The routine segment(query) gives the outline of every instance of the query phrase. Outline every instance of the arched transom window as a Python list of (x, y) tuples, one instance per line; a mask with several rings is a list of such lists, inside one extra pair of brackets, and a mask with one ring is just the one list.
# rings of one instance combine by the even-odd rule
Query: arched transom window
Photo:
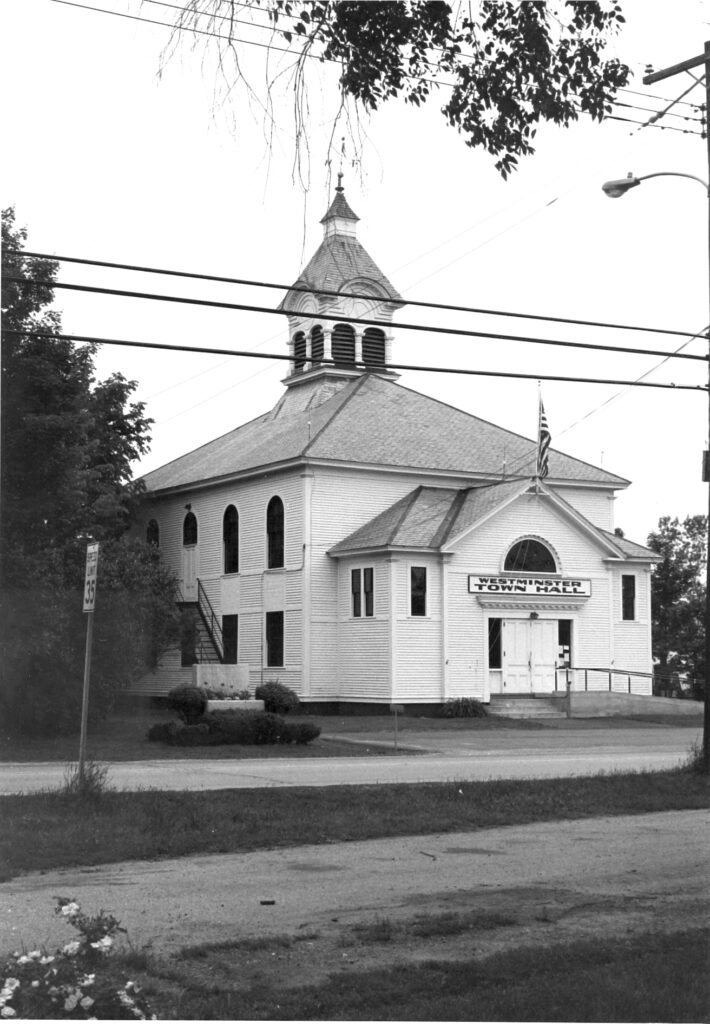
[(237, 510), (234, 505), (229, 505), (225, 511), (223, 519), (224, 570), (225, 574), (237, 573), (239, 569), (239, 518)]
[(190, 511), (185, 517), (183, 524), (183, 546), (193, 546), (197, 544), (198, 536), (198, 527), (197, 520), (194, 514)]
[(546, 545), (539, 541), (532, 538), (526, 538), (515, 543), (507, 554), (504, 565), (504, 571), (539, 573), (554, 573), (558, 571), (554, 555)]
[(274, 496), (270, 499), (267, 509), (267, 565), (268, 569), (284, 567), (284, 508), (282, 500), (278, 496)]

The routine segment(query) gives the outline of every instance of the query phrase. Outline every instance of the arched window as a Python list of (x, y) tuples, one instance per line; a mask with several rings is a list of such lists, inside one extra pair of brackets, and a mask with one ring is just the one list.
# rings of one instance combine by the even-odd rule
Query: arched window
[(223, 524), (224, 574), (239, 573), (239, 518), (237, 510), (234, 505), (229, 505), (224, 513)]
[(355, 333), (353, 327), (348, 324), (338, 323), (334, 328), (332, 334), (332, 355), (335, 362), (336, 366), (352, 368), (355, 366)]
[(146, 540), (147, 544), (157, 547), (159, 547), (159, 524), (155, 519), (151, 519), (147, 525), (146, 536)]
[(183, 525), (183, 546), (193, 546), (197, 544), (198, 536), (198, 527), (197, 520), (194, 514), (190, 510), (185, 517)]
[(511, 571), (535, 573), (557, 573), (557, 568), (555, 559), (551, 551), (541, 542), (530, 538), (526, 538), (515, 543), (506, 556), (504, 567), (504, 571)]
[(383, 330), (369, 327), (364, 331), (362, 347), (363, 355), (363, 361), (366, 366), (382, 368), (385, 364), (385, 335)]
[(311, 331), (311, 362), (312, 366), (320, 364), (324, 356), (324, 341), (323, 328), (319, 325), (315, 325)]
[(282, 500), (277, 496), (273, 496), (269, 502), (267, 509), (267, 542), (268, 546), (267, 561), (267, 568), (282, 568), (284, 564), (284, 508)]
[(293, 341), (294, 345), (294, 372), (299, 373), (303, 371), (305, 367), (307, 359), (307, 349), (306, 338), (304, 332), (300, 331), (295, 334)]

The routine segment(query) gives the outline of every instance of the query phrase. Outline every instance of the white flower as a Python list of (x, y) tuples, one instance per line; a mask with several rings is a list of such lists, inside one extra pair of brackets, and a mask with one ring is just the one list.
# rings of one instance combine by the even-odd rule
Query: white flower
[(13, 977), (9, 977), (4, 980), (2, 991), (2, 995), (10, 995), (21, 985), (21, 981), (18, 979)]
[(73, 994), (67, 998), (64, 1003), (64, 1009), (67, 1011), (71, 1011), (75, 1009), (79, 1001), (76, 994)]
[(95, 1002), (90, 996), (86, 996), (80, 1000), (80, 1006), (84, 1009), (89, 1009)]
[(77, 954), (80, 948), (81, 943), (77, 940), (68, 943), (63, 947), (62, 952), (68, 956), (73, 956)]
[(45, 955), (39, 960), (40, 964), (45, 965), (52, 963), (56, 958), (52, 955)]
[(79, 985), (82, 987), (87, 987), (94, 984), (95, 978), (95, 973), (91, 973), (83, 976), (79, 981)]
[(70, 917), (74, 916), (80, 912), (80, 908), (79, 904), (71, 900), (70, 902), (63, 904), (60, 909), (61, 916)]
[(102, 952), (108, 953), (113, 945), (113, 940), (110, 936), (106, 935), (98, 941), (91, 943), (91, 947)]
[(23, 954), (16, 958), (19, 965), (23, 965), (31, 962), (30, 958), (27, 954)]
[(31, 987), (33, 988), (37, 988), (41, 985), (40, 984), (39, 980), (33, 980), (31, 983)]
[(9, 1018), (16, 1017), (16, 1011), (11, 1007), (3, 1005), (0, 1011), (0, 1015), (4, 1018)]

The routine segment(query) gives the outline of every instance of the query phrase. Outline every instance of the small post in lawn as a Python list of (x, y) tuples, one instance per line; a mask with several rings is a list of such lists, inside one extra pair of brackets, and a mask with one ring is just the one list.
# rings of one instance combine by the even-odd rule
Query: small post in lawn
[(83, 788), (85, 767), (90, 672), (93, 632), (93, 619), (96, 597), (97, 572), (99, 549), (99, 543), (87, 544), (84, 599), (83, 604), (83, 610), (87, 615), (87, 627), (82, 702), (79, 762), (79, 785)]
[(395, 752), (398, 752), (398, 714), (404, 712), (404, 705), (390, 704), (390, 710), (394, 715), (394, 736)]

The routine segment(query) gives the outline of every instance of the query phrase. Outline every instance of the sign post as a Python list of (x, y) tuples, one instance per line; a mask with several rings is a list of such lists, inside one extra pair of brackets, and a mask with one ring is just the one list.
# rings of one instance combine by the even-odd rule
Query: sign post
[(93, 634), (93, 619), (96, 597), (99, 543), (87, 544), (87, 548), (83, 610), (87, 615), (86, 643), (82, 703), (79, 761), (79, 783), (83, 785), (86, 750), (86, 742), (91, 658)]
[(403, 713), (405, 709), (403, 705), (395, 704), (390, 704), (390, 710), (394, 717), (394, 742), (395, 752), (398, 752), (398, 714)]

